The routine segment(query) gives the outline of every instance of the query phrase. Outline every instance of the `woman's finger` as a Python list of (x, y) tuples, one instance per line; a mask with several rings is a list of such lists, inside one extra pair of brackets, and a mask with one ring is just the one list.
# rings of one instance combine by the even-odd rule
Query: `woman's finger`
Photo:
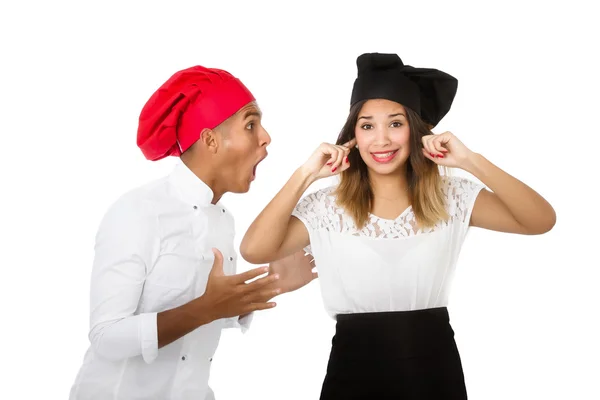
[(331, 172), (334, 173), (339, 171), (343, 161), (344, 161), (347, 152), (345, 148), (341, 146), (336, 146), (336, 150), (337, 152), (335, 160), (332, 165), (332, 169)]
[(442, 146), (443, 140), (442, 136), (437, 136), (431, 141), (433, 149), (436, 151), (436, 157), (444, 158), (444, 153), (448, 151)]
[(342, 145), (350, 150), (356, 145), (356, 138), (354, 138)]
[(327, 161), (325, 165), (330, 166), (328, 167), (333, 168), (333, 164), (336, 162), (337, 158), (337, 150), (335, 146), (328, 143), (322, 143), (320, 147), (321, 147), (321, 151), (324, 157), (324, 158), (328, 156), (328, 157)]
[(436, 163), (437, 163), (435, 156), (432, 156), (430, 152), (424, 148), (422, 150), (423, 155), (428, 159)]
[(431, 157), (435, 157), (435, 156), (437, 152), (434, 148), (431, 143), (431, 139), (433, 139), (433, 135), (427, 135), (422, 138), (424, 148)]

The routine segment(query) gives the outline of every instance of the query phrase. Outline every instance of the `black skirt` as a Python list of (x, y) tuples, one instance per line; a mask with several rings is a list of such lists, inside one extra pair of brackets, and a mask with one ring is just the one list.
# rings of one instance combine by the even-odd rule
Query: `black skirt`
[(396, 399), (434, 400), (466, 400), (467, 396), (460, 357), (454, 338), (454, 332), (450, 325), (447, 308), (440, 308), (401, 312), (366, 313), (338, 315), (335, 335), (332, 341), (332, 348), (325, 379), (322, 388), (320, 400)]

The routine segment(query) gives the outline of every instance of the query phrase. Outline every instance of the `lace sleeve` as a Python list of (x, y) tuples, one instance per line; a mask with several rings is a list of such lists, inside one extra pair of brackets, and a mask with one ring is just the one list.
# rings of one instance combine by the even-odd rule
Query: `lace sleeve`
[[(313, 239), (312, 233), (321, 227), (321, 221), (325, 219), (324, 216), (325, 209), (324, 202), (326, 200), (328, 189), (324, 190), (320, 190), (307, 195), (301, 199), (293, 210), (292, 215), (302, 221), (306, 227), (310, 238)], [(312, 255), (311, 247), (310, 245), (305, 248), (306, 252)]]
[(305, 196), (301, 199), (293, 210), (292, 215), (301, 220), (309, 231), (317, 228), (317, 217), (316, 219), (318, 213), (317, 208), (318, 203), (317, 198), (317, 192)]
[(447, 187), (447, 191), (448, 209), (450, 216), (459, 221), (461, 225), (469, 226), (469, 224), (475, 201), (479, 193), (485, 186), (469, 179), (461, 177), (446, 177)]

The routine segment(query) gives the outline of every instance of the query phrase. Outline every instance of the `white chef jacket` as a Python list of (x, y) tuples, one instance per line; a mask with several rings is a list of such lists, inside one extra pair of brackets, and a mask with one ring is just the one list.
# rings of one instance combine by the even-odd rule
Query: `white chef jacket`
[(419, 310), (447, 306), (451, 287), (459, 254), (469, 229), (470, 220), (476, 198), (484, 186), (468, 179), (460, 177), (443, 176), (443, 188), (449, 217), (448, 221), (441, 221), (431, 228), (418, 229), (413, 209), (409, 207), (395, 219), (386, 219), (370, 214), (367, 224), (359, 230), (351, 216), (337, 204), (334, 192), (335, 187), (330, 187), (308, 194), (299, 201), (292, 214), (304, 223), (309, 233), (310, 245), (306, 250), (312, 254), (319, 269), (319, 278), (325, 309), (334, 320), (338, 314)]
[(217, 247), (223, 254), (225, 275), (235, 274), (237, 257), (234, 247), (234, 219), (222, 203), (211, 204), (214, 192), (180, 161), (170, 175), (125, 194), (109, 208), (97, 232), (91, 284), (89, 338), (91, 343), (70, 393), (70, 400), (99, 399), (131, 400), (138, 399), (176, 400), (185, 399), (207, 400), (215, 398), (208, 384), (211, 362), (219, 341), (222, 328), (241, 327), (244, 333), (253, 317), (222, 319), (202, 326), (168, 345), (158, 349), (156, 313), (182, 305), (203, 294), (214, 258), (211, 248)]

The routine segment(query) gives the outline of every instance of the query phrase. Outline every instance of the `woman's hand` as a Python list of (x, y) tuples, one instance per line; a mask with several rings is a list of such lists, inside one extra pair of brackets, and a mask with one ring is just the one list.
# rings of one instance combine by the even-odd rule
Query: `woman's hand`
[(301, 168), (314, 180), (316, 180), (338, 174), (347, 169), (350, 165), (347, 157), (351, 149), (356, 143), (356, 139), (353, 139), (342, 145), (335, 145), (327, 143), (322, 143), (304, 164)]
[(426, 135), (422, 138), (423, 148), (422, 150), (425, 157), (429, 159), (438, 165), (449, 167), (465, 169), (469, 160), (474, 154), (471, 150), (466, 147), (455, 135), (450, 132), (446, 132), (439, 134)]
[(311, 255), (305, 255), (304, 249), (289, 256), (269, 264), (269, 275), (277, 275), (280, 277), (272, 284), (274, 289), (280, 289), (282, 293), (292, 292), (303, 287), (318, 277), (318, 273), (312, 271), (315, 268), (314, 259)]

